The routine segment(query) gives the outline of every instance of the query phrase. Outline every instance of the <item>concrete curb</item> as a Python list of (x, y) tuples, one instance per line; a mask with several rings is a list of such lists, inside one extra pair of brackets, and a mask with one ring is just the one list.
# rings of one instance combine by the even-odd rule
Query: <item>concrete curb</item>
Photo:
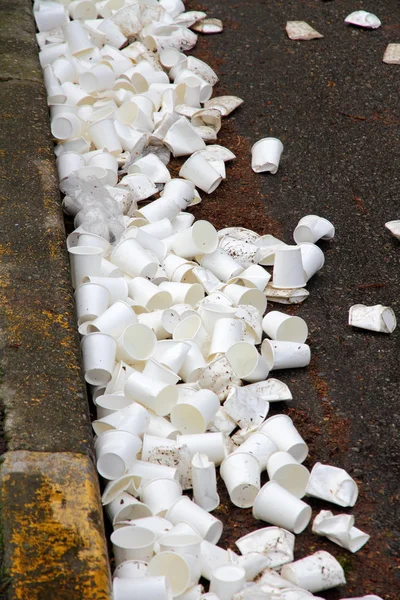
[[(1, 351), (0, 396), (5, 415), (4, 426), (8, 448), (0, 473), (0, 485), (5, 552), (3, 568), (11, 575), (7, 598), (51, 599), (110, 598), (110, 588), (107, 557), (96, 471), (93, 462), (92, 434), (81, 364), (63, 222), (45, 92), (42, 82), (30, 0), (0, 0), (0, 195), (2, 231), (0, 242), (0, 347)], [(49, 562), (49, 545), (45, 540), (53, 540)], [(56, 503), (59, 497), (65, 497), (66, 502)], [(28, 564), (35, 565), (35, 572), (27, 568)]]

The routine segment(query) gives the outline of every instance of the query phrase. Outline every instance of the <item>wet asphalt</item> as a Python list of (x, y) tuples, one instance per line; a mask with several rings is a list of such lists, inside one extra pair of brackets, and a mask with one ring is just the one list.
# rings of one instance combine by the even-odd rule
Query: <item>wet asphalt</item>
[[(291, 387), (294, 400), (288, 407), (274, 407), (270, 414), (287, 409), (311, 446), (308, 467), (319, 461), (346, 468), (360, 486), (360, 498), (352, 511), (313, 500), (314, 516), (321, 508), (355, 514), (357, 525), (372, 536), (368, 545), (355, 556), (306, 532), (295, 539), (297, 559), (323, 547), (337, 557), (345, 568), (348, 587), (319, 594), (332, 600), (374, 592), (386, 600), (400, 598), (400, 482), (400, 370), (399, 366), (400, 326), (392, 335), (376, 334), (347, 326), (348, 310), (355, 303), (390, 305), (400, 318), (400, 244), (384, 227), (385, 222), (400, 217), (400, 112), (399, 97), (400, 67), (381, 62), (387, 43), (400, 41), (400, 3), (396, 0), (355, 1), (291, 0), (203, 0), (188, 3), (188, 8), (205, 10), (209, 16), (221, 18), (225, 27), (223, 34), (201, 37), (194, 54), (212, 64), (221, 79), (215, 93), (236, 94), (245, 102), (229, 119), (230, 134), (224, 138), (224, 128), (219, 135), (219, 143), (228, 145), (236, 135), (241, 142), (235, 149), (242, 172), (250, 170), (250, 146), (264, 136), (279, 137), (285, 146), (278, 174), (253, 175), (243, 194), (239, 177), (234, 195), (248, 227), (253, 195), (264, 202), (251, 220), (259, 233), (279, 234), (286, 243), (292, 243), (292, 232), (300, 217), (316, 213), (333, 221), (337, 232), (333, 241), (320, 244), (326, 255), (325, 267), (308, 285), (310, 295), (305, 303), (289, 311), (306, 319), (309, 327), (313, 361), (307, 369), (276, 374)], [(231, 545), (238, 536), (259, 526), (248, 512), (228, 506), (220, 513), (226, 524), (224, 543)], [(382, 27), (374, 32), (344, 25), (344, 18), (355, 9), (371, 10), (382, 20)], [(325, 37), (310, 41), (290, 41), (285, 32), (286, 20), (305, 20)], [(219, 190), (213, 194), (216, 222), (222, 213), (228, 222), (230, 206), (225, 196), (218, 206)]]

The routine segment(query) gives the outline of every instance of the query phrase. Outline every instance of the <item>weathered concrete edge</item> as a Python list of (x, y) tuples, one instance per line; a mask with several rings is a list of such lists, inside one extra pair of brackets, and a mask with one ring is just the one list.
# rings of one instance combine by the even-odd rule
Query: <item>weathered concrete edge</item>
[(2, 75), (0, 83), (0, 159), (3, 166), (0, 181), (2, 232), (0, 243), (0, 337), (1, 365), (0, 396), (5, 412), (5, 427), (8, 445), (0, 470), (0, 526), (3, 531), (4, 555), (1, 571), (11, 576), (6, 598), (55, 599), (107, 599), (111, 597), (109, 568), (97, 476), (93, 462), (93, 448), (89, 414), (81, 363), (68, 261), (65, 246), (65, 233), (50, 133), (45, 91), (42, 82), (30, 0), (0, 1), (0, 67)]

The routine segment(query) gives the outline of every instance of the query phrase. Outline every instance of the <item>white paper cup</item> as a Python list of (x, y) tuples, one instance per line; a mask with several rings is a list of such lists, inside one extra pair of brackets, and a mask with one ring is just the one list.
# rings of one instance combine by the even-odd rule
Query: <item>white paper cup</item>
[(129, 364), (133, 364), (139, 361), (147, 360), (152, 357), (156, 349), (157, 339), (155, 334), (152, 329), (145, 325), (138, 323), (133, 323), (127, 327), (118, 339), (117, 360), (121, 360), (126, 362)]
[(204, 433), (220, 407), (220, 402), (216, 394), (209, 390), (203, 389), (186, 398), (183, 402), (179, 402), (171, 411), (171, 424), (184, 434), (195, 434)]
[(136, 277), (129, 282), (129, 296), (134, 299), (137, 304), (144, 306), (150, 311), (161, 309), (165, 309), (171, 306), (173, 302), (172, 296), (169, 292), (161, 290), (158, 287), (148, 280), (142, 277)]
[(325, 260), (325, 256), (321, 249), (314, 244), (305, 242), (300, 244), (303, 267), (307, 277), (307, 281), (324, 266)]
[(261, 349), (261, 353), (271, 370), (298, 368), (306, 367), (310, 363), (311, 355), (310, 347), (308, 345), (292, 342), (269, 340), (265, 339), (262, 344)]
[(191, 305), (182, 303), (174, 305), (168, 309), (164, 310), (162, 317), (162, 322), (165, 329), (169, 334), (173, 334), (172, 333), (178, 323), (186, 318), (197, 314)]
[(118, 301), (112, 305), (101, 315), (92, 322), (88, 329), (89, 333), (98, 332), (107, 333), (117, 339), (120, 337), (129, 325), (138, 323), (136, 315), (130, 306), (126, 302)]
[(115, 82), (115, 75), (112, 69), (105, 64), (100, 63), (88, 70), (80, 74), (79, 79), (79, 86), (87, 93), (91, 94), (103, 91), (112, 88)]
[(131, 495), (126, 492), (121, 492), (118, 496), (105, 507), (108, 517), (113, 525), (122, 521), (133, 521), (137, 519), (147, 518), (153, 516), (151, 509), (142, 502), (141, 502)]
[(288, 453), (286, 452), (276, 452), (268, 459), (267, 468), (269, 478), (271, 481), (275, 481), (282, 487), (298, 498), (303, 498), (305, 494), (310, 475), (309, 471)]
[(307, 215), (300, 220), (294, 232), (293, 236), (296, 243), (300, 244), (304, 242), (308, 242), (313, 244), (320, 239), (329, 240), (333, 238), (335, 234), (335, 228), (328, 220), (316, 215)]
[(260, 466), (256, 457), (244, 452), (238, 452), (230, 455), (223, 462), (220, 469), (220, 474), (227, 488), (231, 500), (234, 505), (244, 509), (253, 506), (254, 501), (260, 489)]
[(105, 385), (110, 381), (114, 367), (117, 345), (114, 338), (106, 333), (97, 332), (85, 335), (81, 343), (84, 374), (86, 382), (92, 385)]
[(141, 373), (136, 372), (129, 377), (125, 385), (124, 391), (126, 396), (135, 400), (146, 407), (151, 409), (160, 416), (165, 416), (169, 414), (177, 402), (178, 398), (178, 391), (176, 387), (162, 382), (152, 380)]
[(93, 48), (93, 44), (90, 40), (88, 35), (84, 29), (79, 21), (70, 21), (62, 27), (63, 34), (69, 50), (72, 55), (78, 54), (86, 50)]
[(263, 292), (271, 278), (271, 276), (267, 270), (260, 265), (252, 265), (247, 268), (243, 270), (239, 275), (231, 278), (228, 282), (233, 284), (241, 281), (243, 285), (247, 287), (253, 287), (258, 289)]
[(219, 506), (220, 500), (217, 490), (216, 472), (214, 463), (210, 461), (206, 454), (196, 454), (192, 459), (192, 474), (193, 496), (194, 502), (208, 512), (215, 510)]
[[(81, 155), (75, 152), (65, 152), (56, 159), (57, 169), (60, 182), (65, 179), (70, 175), (85, 165), (85, 161)], [(53, 137), (57, 137), (54, 133), (52, 128)], [(62, 137), (57, 139), (67, 139)]]
[(217, 248), (214, 252), (204, 255), (200, 262), (201, 266), (209, 270), (220, 280), (226, 282), (230, 280), (231, 278), (236, 277), (243, 271), (243, 267), (221, 248)]
[(167, 439), (175, 440), (180, 432), (166, 419), (157, 415), (150, 413), (150, 423), (148, 428), (147, 433), (152, 436), (158, 436)]
[(142, 560), (146, 562), (150, 561), (153, 555), (153, 549), (156, 538), (155, 534), (151, 531), (144, 528), (127, 526), (114, 531), (111, 535), (111, 541), (113, 545), (115, 560), (117, 565), (127, 560)]
[(193, 557), (197, 561), (199, 557), (202, 538), (197, 534), (187, 535), (189, 534), (174, 534), (172, 530), (158, 540), (161, 552), (165, 552), (172, 551), (184, 557), (188, 555)]
[(252, 169), (257, 173), (268, 171), (272, 174), (276, 173), (278, 169), (283, 148), (282, 142), (276, 138), (268, 137), (260, 140), (253, 145), (251, 150), (252, 156)]
[[(150, 416), (148, 412), (144, 407), (137, 403), (132, 403), (92, 423), (93, 428), (96, 434), (99, 435), (105, 431), (112, 429), (115, 429), (128, 432), (140, 437), (146, 432), (150, 421)], [(126, 402), (130, 401), (121, 395), (121, 398)]]
[(95, 447), (97, 460), (97, 469), (100, 475), (106, 479), (110, 480), (114, 480), (122, 477), (134, 461), (142, 443), (140, 439), (136, 436), (127, 432), (115, 430), (111, 430), (103, 433), (98, 437), (95, 443)]
[(358, 488), (357, 484), (345, 470), (340, 468), (329, 465), (325, 465), (317, 462), (312, 469), (306, 492), (311, 496), (323, 499), (343, 507), (354, 506), (358, 497)]
[(307, 445), (296, 429), (291, 418), (288, 415), (278, 414), (267, 419), (260, 428), (259, 431), (266, 434), (277, 446), (280, 451), (288, 452), (300, 463), (304, 462), (308, 454), (308, 449)]
[(228, 349), (225, 355), (233, 370), (239, 378), (251, 383), (264, 380), (268, 377), (269, 369), (266, 361), (258, 352), (252, 343), (248, 342), (237, 342)]
[(119, 242), (112, 252), (111, 257), (111, 262), (118, 266), (122, 271), (134, 277), (149, 277), (151, 278), (155, 276), (158, 268), (158, 264), (135, 239), (127, 239)]
[(231, 299), (236, 306), (243, 305), (251, 305), (258, 309), (261, 314), (264, 314), (267, 306), (267, 301), (265, 295), (259, 290), (255, 288), (247, 288), (247, 287), (235, 284), (229, 284), (223, 287), (223, 293)]
[(101, 394), (95, 398), (93, 398), (96, 408), (97, 420), (100, 420), (111, 415), (132, 404), (132, 401), (128, 399), (121, 394)]
[(198, 283), (191, 284), (187, 283), (169, 282), (162, 282), (159, 287), (163, 291), (168, 292), (172, 297), (173, 304), (188, 304), (194, 307), (204, 298), (204, 288)]
[(188, 447), (191, 459), (197, 453), (206, 454), (210, 461), (214, 462), (216, 466), (220, 465), (227, 456), (228, 452), (225, 441), (224, 435), (220, 432), (214, 433), (194, 434), (182, 435), (178, 435), (177, 440), (178, 444), (185, 445)]
[(222, 318), (217, 321), (214, 328), (209, 351), (209, 358), (213, 358), (218, 354), (225, 354), (234, 344), (243, 340), (245, 325), (243, 321), (236, 319)]
[(275, 259), (274, 264), (272, 285), (274, 288), (287, 289), (292, 289), (304, 287), (308, 281), (303, 267), (301, 250), (299, 246), (278, 246), (275, 251)]
[(280, 486), (276, 481), (269, 481), (263, 486), (255, 499), (253, 507), (253, 514), (254, 518), (259, 519), (289, 530), (297, 534), (302, 532), (306, 527), (310, 521), (312, 512), (311, 507)]
[(163, 218), (158, 221), (144, 225), (141, 229), (145, 232), (161, 240), (172, 236), (174, 232), (172, 226), (171, 221), (167, 218)]
[(205, 540), (201, 543), (200, 560), (201, 576), (210, 581), (211, 580), (213, 571), (218, 567), (231, 563), (230, 557), (230, 553), (220, 547)]
[(195, 186), (209, 194), (213, 192), (219, 185), (222, 181), (222, 178), (219, 172), (199, 153), (195, 153), (183, 164), (179, 172), (180, 176), (194, 183)]
[(178, 373), (183, 381), (186, 383), (197, 381), (202, 371), (207, 365), (206, 361), (200, 349), (196, 343), (192, 340), (186, 340), (186, 342), (190, 347), (187, 353), (183, 364)]
[(210, 584), (210, 591), (216, 594), (220, 600), (231, 600), (240, 590), (244, 588), (246, 580), (246, 574), (244, 569), (236, 565), (225, 565), (216, 568), (212, 573)]
[[(222, 304), (207, 303), (200, 303), (197, 309), (198, 313), (201, 317), (204, 327), (208, 333), (212, 338), (214, 330), (216, 324), (218, 320), (228, 318), (234, 318), (236, 311), (232, 306), (226, 306)], [(208, 296), (206, 299), (210, 298)]]
[(110, 248), (110, 243), (104, 238), (98, 235), (91, 233), (85, 232), (81, 232), (77, 237), (77, 247), (93, 247), (100, 248), (103, 253), (103, 257), (109, 254)]
[(163, 139), (163, 142), (173, 154), (175, 157), (179, 157), (192, 154), (205, 148), (205, 143), (195, 129), (185, 117), (180, 117), (168, 130)]
[(177, 384), (180, 379), (180, 376), (173, 372), (171, 370), (152, 358), (147, 361), (142, 373), (147, 377), (155, 379), (168, 384), (173, 385)]
[(164, 517), (170, 507), (182, 494), (182, 489), (179, 483), (172, 479), (154, 479), (144, 485), (141, 489), (140, 499), (151, 509), (154, 515)]
[(287, 565), (283, 566), (281, 573), (283, 577), (295, 585), (313, 593), (326, 590), (346, 583), (346, 581), (343, 569), (339, 563), (332, 555), (325, 551), (319, 551), (311, 555)]
[[(143, 561), (133, 560), (122, 562), (114, 571), (113, 578), (125, 579), (129, 579), (142, 578), (146, 576), (147, 568), (147, 563)], [(148, 518), (151, 519), (152, 517)]]
[(169, 551), (167, 552), (161, 552), (153, 557), (148, 566), (147, 576), (151, 577), (156, 576), (158, 577), (163, 576), (167, 577), (172, 591), (172, 596), (176, 597), (182, 594), (192, 585), (197, 583), (197, 577), (196, 566), (194, 557), (188, 556), (184, 557), (174, 552)]
[(84, 278), (88, 276), (99, 276), (101, 273), (101, 267), (102, 251), (100, 248), (88, 247), (74, 247), (68, 249), (69, 256), (70, 260), (72, 283), (75, 289), (82, 283)]
[(195, 194), (195, 190), (194, 185), (192, 182), (181, 179), (175, 178), (168, 182), (165, 186), (162, 195), (163, 199), (171, 199), (179, 206), (181, 210), (185, 210), (189, 206), (192, 204)]
[(85, 278), (84, 279), (83, 283), (88, 283), (100, 285), (108, 290), (110, 297), (110, 305), (114, 303), (119, 300), (126, 302), (128, 295), (128, 284), (123, 277), (96, 277), (90, 276)]
[(190, 340), (196, 343), (204, 356), (208, 356), (210, 347), (210, 339), (202, 324), (201, 319), (199, 315), (193, 315), (179, 322), (173, 330), (173, 340), (180, 341)]
[(191, 227), (195, 219), (194, 215), (190, 213), (181, 212), (175, 217), (171, 221), (172, 226), (173, 230), (173, 234), (178, 233), (182, 231)]
[(111, 154), (116, 155), (120, 154), (123, 151), (116, 131), (113, 119), (107, 118), (109, 119), (104, 119), (93, 122), (87, 129), (87, 133), (94, 146), (98, 149), (107, 149)]
[(110, 299), (109, 291), (103, 286), (93, 283), (84, 283), (77, 288), (74, 295), (75, 297), (75, 303), (78, 320), (78, 326), (87, 321), (92, 321), (102, 314), (109, 307)]
[(349, 311), (349, 317), (348, 322), (351, 326), (384, 333), (392, 333), (397, 325), (397, 320), (393, 309), (382, 305), (368, 306), (360, 304), (356, 304), (351, 307)]
[(272, 339), (281, 341), (294, 342), (302, 344), (306, 341), (308, 334), (308, 328), (306, 322), (299, 317), (288, 315), (279, 311), (271, 311), (263, 318), (262, 325), (264, 332)]
[(186, 496), (182, 496), (175, 501), (166, 514), (165, 518), (175, 525), (184, 522), (188, 523), (194, 527), (204, 539), (216, 544), (221, 536), (223, 527), (222, 522), (211, 515), (193, 502)]
[(149, 600), (150, 598), (153, 600), (172, 600), (172, 594), (168, 580), (166, 577), (150, 577), (124, 578), (118, 576), (113, 579), (113, 596), (114, 600), (131, 600), (133, 597), (136, 600)]
[(265, 433), (257, 432), (249, 436), (231, 455), (239, 453), (245, 453), (250, 454), (258, 459), (260, 471), (266, 470), (269, 458), (279, 450), (276, 445)]
[(182, 231), (174, 236), (172, 246), (172, 250), (177, 254), (183, 258), (192, 259), (197, 256), (210, 253), (215, 251), (218, 245), (218, 239), (216, 229), (207, 221), (199, 220), (191, 227)]
[(190, 348), (189, 344), (183, 341), (167, 340), (159, 340), (157, 344), (154, 357), (159, 363), (170, 369), (173, 373), (177, 373), (183, 365), (187, 352)]
[(111, 381), (107, 385), (105, 394), (114, 394), (119, 393), (123, 394), (125, 383), (127, 379), (134, 371), (134, 369), (122, 361), (117, 363), (114, 369)]

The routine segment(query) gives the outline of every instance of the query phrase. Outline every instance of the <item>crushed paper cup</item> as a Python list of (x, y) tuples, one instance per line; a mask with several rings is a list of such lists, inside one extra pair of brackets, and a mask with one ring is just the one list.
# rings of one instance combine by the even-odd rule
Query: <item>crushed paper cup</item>
[(268, 559), (268, 568), (276, 568), (293, 561), (295, 537), (291, 532), (281, 528), (272, 526), (266, 528), (258, 529), (238, 539), (235, 543), (243, 556), (254, 552), (264, 554)]
[(246, 576), (245, 570), (243, 568), (236, 565), (223, 565), (213, 570), (210, 582), (210, 591), (216, 594), (220, 600), (232, 600), (236, 593), (237, 593), (245, 586)]
[(346, 17), (344, 22), (348, 24), (355, 25), (361, 27), (375, 29), (379, 28), (381, 26), (381, 22), (377, 16), (373, 14), (363, 10), (353, 12)]
[[(197, 32), (205, 34), (212, 34), (221, 33), (223, 30), (223, 25), (221, 19), (211, 18), (205, 18), (198, 21), (192, 25), (192, 29)], [(221, 600), (225, 600), (222, 597)]]
[(400, 64), (400, 43), (389, 43), (387, 47), (386, 48), (383, 58), (383, 62), (387, 64)]
[(286, 25), (286, 32), (288, 36), (292, 40), (308, 40), (320, 38), (325, 37), (319, 33), (304, 21), (288, 21)]
[(275, 175), (279, 168), (280, 158), (284, 148), (282, 142), (276, 138), (263, 138), (254, 144), (251, 149), (252, 157), (252, 168), (254, 172), (259, 173), (267, 171)]
[(346, 583), (346, 581), (343, 569), (339, 563), (332, 555), (325, 551), (319, 551), (311, 555), (282, 567), (281, 576), (296, 585), (313, 593), (326, 590)]
[(198, 453), (192, 458), (192, 474), (193, 496), (193, 501), (208, 512), (215, 510), (219, 505), (220, 501), (217, 489), (216, 473), (214, 463), (208, 459), (207, 455)]
[(306, 300), (310, 293), (304, 288), (297, 288), (281, 289), (275, 288), (270, 284), (268, 284), (264, 291), (266, 297), (268, 302), (273, 302), (286, 305), (299, 304)]
[(224, 482), (227, 488), (231, 502), (236, 506), (243, 508), (247, 508), (253, 506), (256, 497), (260, 489), (260, 467), (258, 459), (249, 453), (237, 451), (228, 456), (221, 465), (220, 470), (220, 475)]
[(357, 484), (344, 469), (339, 468), (317, 462), (312, 469), (306, 492), (310, 496), (316, 497), (333, 503), (343, 507), (354, 506), (358, 497), (358, 488)]
[(213, 360), (206, 365), (197, 373), (198, 377), (198, 382), (201, 388), (213, 391), (218, 397), (221, 402), (226, 399), (232, 386), (241, 386), (241, 379), (236, 375), (227, 359), (223, 356), (218, 355)]
[(314, 244), (319, 240), (332, 240), (335, 234), (335, 229), (331, 222), (324, 218), (314, 215), (308, 215), (300, 219), (294, 231), (293, 236), (296, 243), (299, 244), (306, 242)]
[(254, 384), (250, 386), (238, 387), (234, 386), (229, 392), (224, 404), (224, 409), (229, 416), (242, 428), (261, 425), (264, 421), (268, 414), (269, 408), (269, 402), (258, 393), (258, 389), (254, 387), (258, 384)]
[(321, 249), (314, 244), (305, 242), (300, 244), (301, 253), (302, 257), (303, 267), (307, 277), (307, 281), (317, 273), (323, 266), (325, 262), (325, 256)]
[(355, 518), (351, 515), (343, 514), (334, 516), (331, 511), (322, 510), (315, 518), (312, 527), (312, 532), (318, 535), (325, 536), (331, 541), (348, 550), (354, 553), (361, 549), (369, 540), (370, 536), (366, 534), (354, 526)]
[(397, 325), (396, 317), (394, 312), (391, 308), (382, 305), (368, 306), (360, 304), (356, 304), (351, 307), (349, 311), (349, 325), (360, 328), (389, 334), (393, 332)]
[(280, 486), (276, 481), (269, 481), (263, 486), (254, 500), (253, 511), (253, 517), (283, 528), (291, 531), (296, 534), (301, 533), (307, 526), (311, 518), (312, 512), (311, 507)]
[(204, 108), (214, 108), (218, 109), (223, 117), (227, 116), (230, 114), (244, 102), (241, 98), (234, 96), (219, 96), (206, 101), (204, 104)]

